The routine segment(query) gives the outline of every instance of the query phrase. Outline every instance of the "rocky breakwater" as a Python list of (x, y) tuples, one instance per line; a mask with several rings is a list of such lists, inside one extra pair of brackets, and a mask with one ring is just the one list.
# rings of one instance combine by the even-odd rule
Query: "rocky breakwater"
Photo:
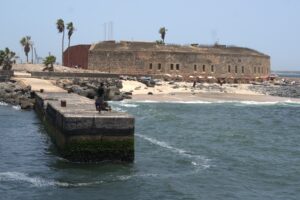
[(23, 109), (32, 109), (35, 101), (31, 92), (31, 88), (30, 86), (26, 86), (23, 84), (19, 82), (13, 81), (9, 81), (5, 82), (0, 82), (0, 102), (3, 102), (14, 105), (18, 105)]
[(280, 81), (273, 82), (257, 83), (254, 84), (249, 87), (250, 90), (264, 94), (274, 96), (287, 97), (296, 98), (300, 98), (300, 81), (297, 82), (295, 81), (280, 80)]
[(60, 79), (56, 80), (55, 84), (60, 87), (66, 90), (70, 93), (75, 93), (86, 97), (90, 99), (94, 99), (95, 98), (97, 89), (100, 85), (100, 83), (104, 83), (105, 95), (104, 97), (105, 101), (120, 101), (124, 99), (130, 99), (132, 98), (130, 93), (123, 93), (119, 90), (123, 87), (121, 80), (113, 78), (76, 78), (74, 79)]

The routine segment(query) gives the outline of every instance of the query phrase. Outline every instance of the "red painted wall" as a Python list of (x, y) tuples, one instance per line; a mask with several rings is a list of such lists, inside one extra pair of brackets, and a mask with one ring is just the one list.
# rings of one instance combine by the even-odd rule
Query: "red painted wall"
[[(88, 55), (89, 49), (91, 45), (76, 45), (68, 48), (64, 51), (63, 58), (63, 65), (66, 66), (71, 67), (75, 67), (77, 66), (79, 68), (87, 69), (88, 65)], [(68, 55), (69, 53), (69, 57)]]

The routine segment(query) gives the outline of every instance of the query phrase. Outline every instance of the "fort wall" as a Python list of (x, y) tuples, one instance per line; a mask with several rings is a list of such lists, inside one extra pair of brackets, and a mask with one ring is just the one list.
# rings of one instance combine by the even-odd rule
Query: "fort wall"
[(214, 77), (218, 79), (226, 78), (243, 79), (254, 79), (258, 78), (263, 79), (267, 78), (270, 74), (270, 57), (253, 49), (221, 45), (207, 46), (192, 45), (188, 46), (172, 45), (164, 45), (148, 42), (131, 42), (123, 41), (119, 42), (111, 41), (107, 41), (91, 45), (87, 57), (88, 69), (97, 70), (108, 73), (134, 75), (160, 75), (169, 74), (175, 76), (179, 75), (186, 78), (191, 76), (202, 77)]

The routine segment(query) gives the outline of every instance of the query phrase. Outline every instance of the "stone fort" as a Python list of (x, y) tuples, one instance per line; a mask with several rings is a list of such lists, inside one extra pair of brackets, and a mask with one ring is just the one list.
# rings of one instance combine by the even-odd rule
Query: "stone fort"
[(243, 82), (243, 81), (259, 79), (262, 80), (267, 79), (270, 74), (270, 56), (252, 49), (233, 46), (217, 45), (208, 46), (195, 44), (189, 45), (170, 45), (158, 44), (153, 42), (111, 41), (105, 41), (91, 45), (78, 45), (68, 48), (64, 53), (64, 65), (71, 67), (79, 67), (92, 70), (96, 70), (107, 73), (131, 75), (158, 75), (179, 76), (185, 78), (192, 77), (222, 79), (226, 80), (231, 79)]

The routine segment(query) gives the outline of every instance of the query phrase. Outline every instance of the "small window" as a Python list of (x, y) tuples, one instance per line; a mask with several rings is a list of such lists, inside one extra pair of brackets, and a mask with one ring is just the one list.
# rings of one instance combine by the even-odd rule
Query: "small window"
[(256, 73), (256, 67), (254, 67), (254, 73)]
[(261, 71), (263, 75), (264, 73), (264, 68), (262, 66)]
[(170, 69), (173, 70), (174, 70), (174, 65), (172, 64), (170, 64)]
[(194, 71), (197, 71), (197, 65), (194, 65)]
[(214, 72), (214, 65), (211, 65), (211, 72)]
[(158, 66), (158, 70), (161, 70), (161, 63), (159, 63)]
[(202, 71), (205, 72), (206, 71), (205, 67), (206, 68), (204, 64), (202, 67)]
[(176, 70), (179, 70), (179, 66), (181, 65), (177, 64), (176, 65)]
[(258, 72), (260, 75), (260, 67), (258, 67)]
[(152, 63), (149, 64), (149, 69), (152, 70)]
[(239, 67), (235, 66), (235, 73), (238, 73), (238, 68)]
[(242, 66), (242, 73), (244, 73), (244, 66)]
[(232, 66), (228, 65), (228, 70), (229, 74), (231, 71), (231, 67)]

